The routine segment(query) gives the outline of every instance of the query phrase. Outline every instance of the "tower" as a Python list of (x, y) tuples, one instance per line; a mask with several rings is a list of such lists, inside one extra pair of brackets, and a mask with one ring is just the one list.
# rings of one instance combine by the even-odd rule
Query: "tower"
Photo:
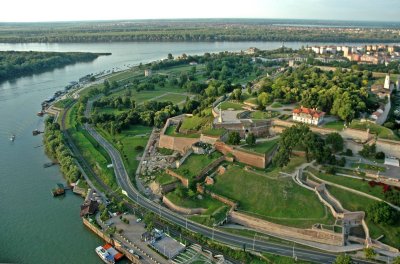
[(390, 74), (388, 73), (385, 78), (384, 87), (384, 89), (390, 89)]

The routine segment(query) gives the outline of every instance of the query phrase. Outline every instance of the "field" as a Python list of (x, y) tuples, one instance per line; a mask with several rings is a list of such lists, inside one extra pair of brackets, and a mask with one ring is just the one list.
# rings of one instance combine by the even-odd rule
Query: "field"
[[(71, 136), (75, 144), (79, 150), (83, 157), (90, 165), (94, 171), (106, 184), (112, 188), (116, 188), (117, 185), (113, 169), (107, 168), (107, 165), (111, 163), (111, 160), (107, 153), (86, 131), (82, 129), (77, 125), (76, 120), (77, 104), (68, 111), (66, 118), (66, 128)], [(87, 174), (90, 176), (90, 173)]]
[(230, 101), (225, 101), (221, 103), (220, 106), (222, 110), (243, 110), (243, 108), (244, 104), (236, 102)]
[(182, 123), (180, 129), (185, 131), (192, 130), (199, 130), (203, 127), (210, 123), (212, 120), (212, 118), (210, 117), (205, 117), (194, 116), (190, 117), (186, 117), (184, 118)]
[(210, 215), (218, 209), (226, 205), (223, 204), (223, 203), (210, 197), (211, 196), (203, 195), (201, 200), (196, 197), (191, 198), (187, 197), (183, 199), (177, 196), (174, 192), (169, 192), (166, 196), (170, 201), (179, 206), (186, 208), (203, 208), (208, 210), (203, 214), (206, 215)]
[(275, 179), (268, 178), (251, 172), (246, 171), (241, 167), (237, 165), (229, 165), (227, 170), (224, 174), (216, 176), (216, 183), (209, 188), (215, 192), (226, 197), (239, 202), (239, 209), (270, 221), (300, 227), (310, 227), (315, 223), (332, 223), (333, 218), (319, 201), (315, 193), (300, 186), (294, 183), (290, 177)]
[(247, 102), (253, 104), (258, 105), (258, 101), (256, 97), (251, 97), (247, 99), (243, 102)]
[[(375, 201), (359, 195), (351, 193), (347, 191), (332, 186), (328, 186), (329, 192), (339, 200), (342, 204), (344, 208), (353, 211), (365, 211), (367, 207)], [(370, 234), (372, 238), (376, 238), (382, 235), (385, 235), (380, 241), (387, 244), (398, 247), (400, 244), (400, 226), (398, 222), (397, 225), (393, 226), (372, 223), (367, 216), (366, 220), (368, 226), (370, 230)]]
[(383, 126), (382, 126), (368, 122), (361, 122), (357, 120), (353, 120), (351, 124), (350, 123), (350, 128), (362, 130), (367, 130), (368, 128), (370, 129), (370, 133), (376, 134), (379, 138), (396, 140), (400, 140), (398, 136), (394, 134), (391, 130)]
[(174, 104), (179, 104), (185, 101), (187, 97), (186, 95), (174, 93), (166, 93), (166, 94), (162, 96), (157, 98), (157, 101), (162, 102), (166, 102), (168, 101), (173, 103)]
[(200, 136), (201, 135), (197, 133), (185, 134), (177, 133), (175, 132), (176, 128), (176, 126), (170, 126), (166, 128), (165, 135), (176, 137), (180, 137), (195, 138), (199, 138)]
[(104, 130), (97, 128), (97, 131), (101, 133), (105, 138), (107, 140), (115, 146), (120, 152), (129, 175), (133, 179), (139, 162), (136, 158), (143, 153), (143, 150), (146, 146), (149, 136), (151, 132), (152, 128), (144, 126), (139, 125), (135, 125), (126, 130), (124, 130), (119, 134), (112, 136)]
[(183, 176), (189, 179), (193, 179), (200, 173), (202, 169), (215, 160), (222, 156), (222, 154), (218, 152), (213, 152), (213, 153), (209, 155), (205, 155), (191, 154), (178, 169), (174, 169), (174, 171)]
[(259, 153), (263, 153), (261, 154), (267, 153), (269, 154), (277, 145), (278, 139), (274, 139), (274, 140), (265, 141), (255, 144), (257, 145), (251, 146), (247, 145), (240, 147), (248, 150), (253, 151)]
[(159, 183), (160, 185), (164, 185), (179, 181), (177, 179), (164, 172), (160, 172), (156, 177), (155, 181)]
[(384, 197), (383, 190), (381, 186), (369, 187), (371, 186), (367, 183), (369, 182), (365, 180), (356, 179), (343, 176), (331, 175), (329, 174), (319, 173), (314, 170), (309, 170), (313, 172), (318, 178), (347, 187), (366, 193), (379, 198), (384, 199)]
[(269, 111), (265, 112), (261, 111), (255, 111), (250, 113), (250, 118), (255, 119), (270, 119), (279, 116), (279, 113), (274, 111)]
[(279, 102), (275, 102), (270, 106), (273, 108), (280, 108), (284, 106)]
[(328, 128), (338, 130), (336, 131), (341, 131), (344, 127), (344, 122), (342, 121), (331, 121), (333, 122), (329, 122), (323, 125), (324, 128)]

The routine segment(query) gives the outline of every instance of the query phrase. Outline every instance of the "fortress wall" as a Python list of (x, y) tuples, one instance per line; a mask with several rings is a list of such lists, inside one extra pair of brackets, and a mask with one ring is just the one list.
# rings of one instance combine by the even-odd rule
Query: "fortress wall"
[(340, 246), (344, 246), (344, 236), (341, 234), (326, 230), (312, 229), (303, 229), (285, 226), (269, 222), (265, 220), (260, 219), (235, 211), (230, 211), (230, 218), (232, 222), (236, 223), (252, 228), (265, 232), (275, 234), (278, 236), (282, 236), (305, 240), (331, 245)]
[(185, 187), (188, 187), (189, 185), (189, 180), (186, 178), (180, 175), (169, 169), (166, 169), (165, 172), (173, 177), (174, 177), (180, 180)]
[(180, 213), (190, 215), (197, 214), (201, 214), (205, 212), (207, 210), (203, 208), (186, 208), (176, 205), (172, 202), (165, 196), (163, 196), (162, 200), (165, 205), (172, 210)]
[(229, 146), (222, 142), (216, 142), (214, 145), (216, 149), (217, 150), (221, 152), (225, 155), (229, 153), (230, 153), (234, 156), (237, 161), (253, 166), (261, 168), (265, 168), (266, 164), (266, 155), (264, 155), (256, 153), (252, 153), (246, 152), (236, 148)]

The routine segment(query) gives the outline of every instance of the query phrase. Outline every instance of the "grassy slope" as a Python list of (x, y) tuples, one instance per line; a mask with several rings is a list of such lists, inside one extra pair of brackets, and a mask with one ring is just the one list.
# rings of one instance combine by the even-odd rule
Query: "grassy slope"
[(205, 155), (191, 154), (184, 162), (179, 168), (175, 169), (176, 172), (181, 175), (190, 179), (194, 179), (201, 171), (206, 166), (211, 163), (218, 158), (222, 156), (222, 154), (218, 152), (213, 152), (213, 153), (209, 155)]
[(277, 144), (278, 139), (273, 139), (275, 140), (266, 141), (258, 143), (254, 146), (244, 145), (242, 148), (252, 151), (264, 154), (265, 153), (270, 153), (274, 148)]
[[(332, 195), (333, 195), (342, 203), (343, 207), (349, 210), (354, 211), (365, 211), (367, 207), (376, 201), (364, 197), (332, 186), (328, 186), (328, 189)], [(400, 243), (400, 226), (398, 222), (396, 226), (392, 226), (381, 224), (375, 224), (370, 221), (367, 215), (367, 224), (370, 230), (370, 234), (372, 238), (376, 238), (380, 236), (380, 235), (384, 235), (384, 238), (380, 241), (393, 246), (399, 247)]]
[[(264, 217), (268, 220), (295, 226), (308, 227), (317, 222), (323, 223), (332, 222), (331, 216), (327, 217), (325, 208), (318, 200), (317, 196), (312, 192), (295, 184), (291, 178), (283, 178), (275, 180), (271, 179), (249, 172), (245, 171), (239, 166), (233, 165), (222, 175), (218, 175), (216, 179), (216, 184), (210, 188), (217, 193), (239, 202), (239, 209)], [(305, 220), (295, 220), (300, 218)]]

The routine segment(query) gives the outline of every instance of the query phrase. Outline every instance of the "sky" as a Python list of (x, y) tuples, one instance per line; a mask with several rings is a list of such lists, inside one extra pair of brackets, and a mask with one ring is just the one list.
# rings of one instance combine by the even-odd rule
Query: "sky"
[(27, 22), (60, 21), (105, 20), (148, 19), (191, 18), (275, 18), (308, 19), (349, 20), (390, 21), (400, 21), (400, 0), (194, 0), (95, 0), (1, 0), (0, 22)]

